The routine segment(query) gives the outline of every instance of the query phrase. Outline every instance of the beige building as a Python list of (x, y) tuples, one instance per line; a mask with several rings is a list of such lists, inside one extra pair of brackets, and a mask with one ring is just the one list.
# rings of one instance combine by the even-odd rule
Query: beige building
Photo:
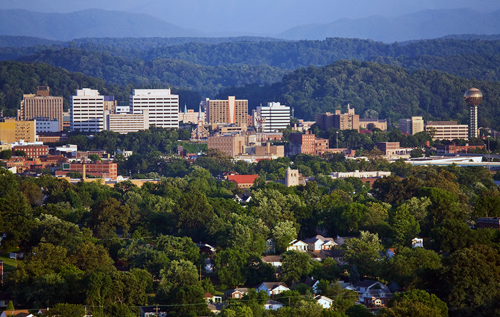
[(104, 110), (104, 130), (107, 130), (120, 133), (121, 134), (126, 134), (130, 132), (136, 132), (140, 130), (145, 130), (149, 129), (149, 117), (148, 110), (143, 110), (142, 114), (136, 114), (132, 113), (126, 114), (118, 114), (110, 113), (110, 110)]
[(236, 135), (219, 135), (211, 136), (207, 138), (207, 143), (208, 149), (218, 149), (229, 156), (234, 157), (239, 154), (244, 153), (246, 142), (246, 137), (234, 134)]
[(63, 97), (50, 96), (50, 88), (47, 86), (38, 86), (36, 94), (24, 94), (20, 105), (20, 109), (18, 113), (18, 120), (23, 121), (33, 120), (36, 117), (42, 117), (58, 121), (59, 131), (63, 131)]
[(371, 128), (376, 128), (386, 132), (387, 128), (387, 120), (385, 119), (375, 119), (368, 118), (364, 119), (359, 119), (359, 128), (362, 130), (368, 130)]
[(117, 102), (114, 97), (115, 96), (104, 96), (104, 100), (103, 104), (104, 108), (104, 111), (109, 110), (111, 114), (112, 113), (115, 113), (116, 105), (117, 107)]
[(410, 119), (400, 119), (399, 122), (399, 128), (402, 133), (406, 133), (412, 135), (414, 135), (420, 132), (424, 131), (424, 121), (422, 117), (413, 117)]
[(342, 114), (340, 110), (335, 110), (334, 115), (328, 112), (324, 114), (320, 114), (316, 116), (316, 122), (321, 129), (326, 131), (332, 127), (341, 130), (359, 130), (360, 122), (359, 115), (355, 114), (355, 109), (350, 107), (348, 104), (347, 109), (347, 113)]
[(431, 135), (433, 140), (448, 140), (461, 139), (468, 140), (468, 125), (457, 124), (457, 121), (428, 121), (425, 128), (426, 128), (427, 133)]
[(223, 123), (234, 124), (238, 126), (248, 126), (248, 100), (236, 100), (234, 96), (229, 96), (227, 100), (211, 100), (207, 98), (205, 102), (207, 122), (211, 124)]
[(10, 143), (17, 142), (23, 140), (28, 143), (36, 141), (36, 121), (17, 121), (14, 119), (5, 119), (5, 122), (0, 122), (0, 142), (5, 143)]

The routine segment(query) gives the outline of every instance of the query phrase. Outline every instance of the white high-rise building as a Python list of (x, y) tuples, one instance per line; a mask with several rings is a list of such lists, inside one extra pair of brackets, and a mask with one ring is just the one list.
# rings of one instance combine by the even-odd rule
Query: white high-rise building
[(260, 106), (255, 110), (253, 114), (254, 126), (262, 125), (262, 131), (267, 133), (272, 132), (278, 132), (279, 130), (284, 129), (290, 124), (290, 107), (282, 105), (278, 102), (268, 102), (268, 106)]
[(170, 128), (179, 128), (179, 96), (171, 94), (171, 89), (135, 89), (129, 99), (130, 108), (132, 113), (137, 114), (142, 114), (144, 110), (147, 110), (149, 115), (149, 124), (157, 127)]
[(82, 90), (77, 90), (76, 95), (70, 97), (70, 105), (71, 109), (70, 122), (70, 127), (71, 131), (78, 130), (84, 132), (93, 132), (95, 133), (103, 130), (104, 98), (105, 96), (100, 95), (98, 90), (95, 90), (87, 88), (80, 89)]

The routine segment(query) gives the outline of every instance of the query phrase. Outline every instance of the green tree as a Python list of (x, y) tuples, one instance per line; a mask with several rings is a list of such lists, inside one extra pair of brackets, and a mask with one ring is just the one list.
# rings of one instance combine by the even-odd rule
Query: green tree
[(221, 251), (217, 253), (215, 260), (215, 264), (220, 281), (225, 285), (231, 287), (235, 287), (240, 285), (244, 285), (247, 279), (248, 274), (247, 269), (245, 265), (249, 256), (242, 248), (237, 247), (233, 248), (229, 248)]
[(342, 247), (345, 251), (344, 257), (350, 265), (355, 265), (361, 275), (376, 276), (377, 268), (377, 263), (380, 259), (379, 251), (382, 247), (377, 234), (373, 234), (361, 230), (359, 238), (348, 239)]
[(90, 160), (95, 163), (95, 162), (102, 161), (101, 157), (97, 154), (90, 154), (89, 157)]
[[(408, 311), (411, 311), (411, 308), (416, 308), (414, 312), (410, 316), (426, 316), (422, 313), (427, 311), (432, 312), (431, 315), (436, 316), (444, 317), (448, 316), (448, 308), (445, 302), (441, 301), (435, 294), (430, 294), (424, 290), (413, 290), (408, 292), (396, 293), (390, 301), (388, 305), (389, 309), (397, 313), (404, 310), (404, 306)], [(417, 303), (423, 304), (428, 310), (424, 308), (419, 305), (410, 305)], [(437, 310), (438, 314), (435, 314), (434, 310)], [(389, 314), (388, 316), (393, 316)]]
[(297, 238), (297, 231), (295, 226), (292, 221), (286, 220), (286, 221), (277, 223), (272, 230), (272, 235), (274, 240), (276, 244), (277, 250), (279, 252), (284, 252), (289, 245), (290, 241)]
[(418, 233), (420, 233), (420, 226), (419, 224), (411, 213), (408, 205), (403, 204), (396, 209), (392, 217), (391, 222), (396, 242), (404, 246), (411, 246), (411, 242), (413, 238), (415, 238)]
[(359, 304), (349, 307), (345, 312), (345, 314), (350, 317), (370, 317), (374, 315), (364, 306)]
[(287, 281), (293, 283), (310, 272), (312, 268), (310, 255), (304, 252), (292, 251), (288, 251), (282, 254), (282, 267), (281, 278), (283, 281)]
[(92, 230), (96, 238), (104, 238), (114, 234), (114, 231), (121, 228), (125, 237), (129, 228), (130, 207), (123, 205), (115, 198), (109, 198), (96, 205), (95, 207), (91, 209), (90, 217), (88, 225)]
[(81, 317), (85, 316), (86, 312), (85, 313), (85, 308), (83, 305), (75, 304), (59, 303), (49, 309), (46, 313), (47, 316), (62, 316)]

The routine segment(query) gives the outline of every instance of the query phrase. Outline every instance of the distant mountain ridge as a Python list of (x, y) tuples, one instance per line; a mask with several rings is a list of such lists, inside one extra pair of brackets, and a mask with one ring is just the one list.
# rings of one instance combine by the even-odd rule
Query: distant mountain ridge
[(38, 37), (47, 39), (64, 41), (77, 38), (96, 37), (181, 37), (205, 36), (202, 32), (183, 28), (146, 14), (140, 14), (117, 11), (109, 11), (97, 9), (89, 9), (70, 13), (46, 13), (23, 10), (0, 10), (0, 35), (21, 36)]
[(361, 19), (341, 19), (328, 24), (312, 24), (299, 26), (286, 30), (276, 36), (280, 38), (295, 40), (307, 39), (312, 40), (320, 40), (329, 37), (338, 37), (370, 39), (387, 43), (420, 39), (427, 39), (443, 37), (452, 34), (500, 34), (500, 10), (490, 13), (484, 13), (469, 9), (453, 9), (451, 10), (427, 10), (395, 17), (373, 16)]

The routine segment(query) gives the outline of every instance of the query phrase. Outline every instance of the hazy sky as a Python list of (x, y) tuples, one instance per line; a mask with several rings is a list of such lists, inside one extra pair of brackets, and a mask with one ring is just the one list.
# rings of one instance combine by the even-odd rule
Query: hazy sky
[(0, 9), (25, 9), (33, 11), (56, 12), (71, 12), (91, 8), (146, 13), (186, 28), (192, 28), (208, 32), (239, 32), (270, 34), (275, 34), (294, 26), (313, 23), (328, 23), (343, 18), (360, 18), (373, 15), (394, 16), (430, 9), (473, 8), (478, 11), (489, 12), (500, 9), (500, 0), (494, 0), (322, 0), (183, 0), (56, 0), (0, 0)]

